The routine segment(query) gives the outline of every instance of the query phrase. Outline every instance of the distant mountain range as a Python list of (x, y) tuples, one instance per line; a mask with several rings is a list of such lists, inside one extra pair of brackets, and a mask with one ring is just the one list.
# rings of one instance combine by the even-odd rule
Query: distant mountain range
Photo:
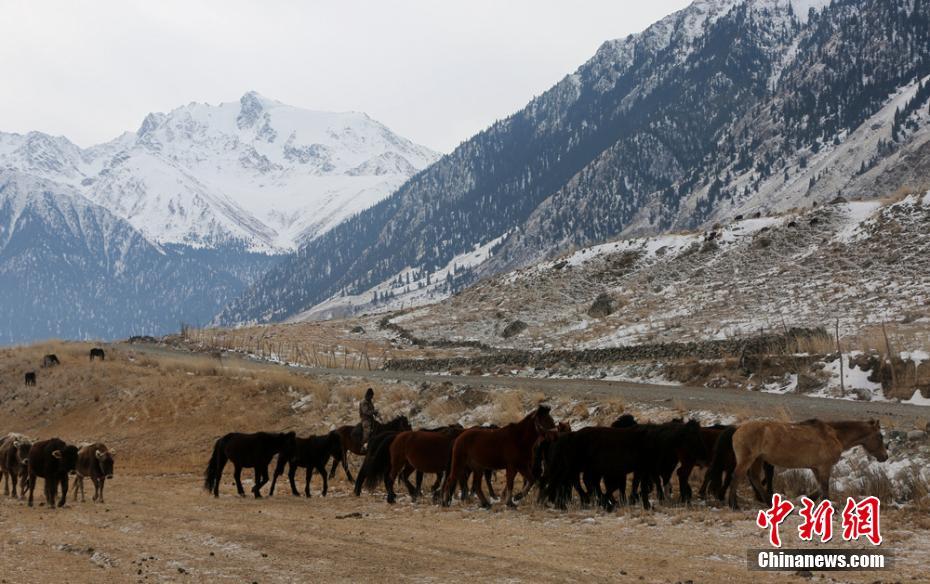
[(381, 200), (439, 155), (396, 134), (364, 114), (315, 112), (287, 106), (249, 91), (238, 102), (218, 105), (190, 104), (166, 114), (149, 114), (136, 132), (124, 134), (110, 142), (83, 150), (65, 138), (32, 132), (25, 135), (0, 133), (0, 293), (6, 298), (0, 306), (0, 344), (54, 337), (111, 338), (139, 333), (158, 334), (177, 329), (181, 321), (204, 324), (279, 258)]
[(518, 112), (483, 131), (404, 184), (394, 194), (302, 246), (298, 253), (279, 262), (220, 314), (216, 322), (223, 324), (327, 317), (429, 302), (459, 290), (483, 276), (530, 264), (572, 248), (630, 235), (644, 235), (708, 226), (727, 218), (810, 206), (839, 196), (880, 197), (903, 187), (926, 187), (930, 170), (930, 0), (698, 0), (638, 34), (604, 43), (593, 58)]

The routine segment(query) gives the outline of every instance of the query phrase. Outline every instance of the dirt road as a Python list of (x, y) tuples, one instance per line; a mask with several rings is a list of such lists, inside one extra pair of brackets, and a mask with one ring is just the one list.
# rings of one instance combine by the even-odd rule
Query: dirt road
[[(270, 499), (237, 498), (226, 476), (218, 501), (200, 490), (200, 476), (173, 474), (159, 476), (119, 475), (108, 487), (106, 505), (74, 502), (64, 509), (27, 508), (24, 503), (8, 499), (0, 501), (0, 579), (12, 583), (57, 582), (249, 582), (272, 583), (325, 582), (544, 582), (587, 581), (674, 583), (679, 582), (805, 582), (791, 573), (764, 574), (746, 571), (746, 548), (765, 546), (763, 532), (754, 526), (751, 512), (736, 513), (717, 509), (671, 507), (649, 512), (625, 509), (611, 514), (588, 510), (557, 512), (527, 504), (518, 509), (485, 511), (457, 502), (448, 510), (425, 503), (413, 503), (404, 495), (394, 507), (375, 494), (354, 498), (341, 475), (329, 497), (297, 498), (281, 493)], [(893, 573), (833, 573), (835, 582), (912, 581), (922, 580), (930, 539), (911, 513), (892, 512), (882, 516), (887, 548), (894, 548), (897, 558)], [(796, 542), (796, 525), (786, 522), (783, 532), (786, 541)]]
[[(641, 404), (665, 404), (675, 401), (690, 410), (726, 411), (736, 409), (764, 416), (783, 411), (790, 418), (799, 420), (814, 417), (826, 419), (850, 419), (889, 418), (903, 426), (914, 423), (922, 427), (930, 416), (930, 407), (891, 402), (864, 402), (724, 389), (585, 379), (547, 379), (510, 376), (438, 376), (420, 372), (348, 369), (312, 368), (291, 366), (293, 370), (303, 371), (314, 376), (354, 377), (380, 381), (430, 382), (447, 381), (488, 389), (503, 388), (538, 391), (548, 395), (572, 396), (581, 398), (618, 397)], [(187, 352), (174, 350), (164, 345), (122, 345), (137, 352), (161, 355), (197, 355)], [(223, 359), (246, 359), (242, 356), (226, 353)]]

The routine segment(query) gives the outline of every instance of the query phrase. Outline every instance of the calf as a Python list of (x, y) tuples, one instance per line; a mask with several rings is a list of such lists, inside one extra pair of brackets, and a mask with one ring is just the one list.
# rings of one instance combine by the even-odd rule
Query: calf
[(44, 368), (52, 367), (60, 364), (59, 360), (55, 354), (49, 354), (44, 356), (42, 366)]
[(42, 477), (45, 481), (45, 494), (47, 506), (55, 509), (55, 498), (60, 484), (62, 495), (57, 507), (63, 507), (66, 503), (68, 487), (68, 474), (75, 471), (78, 457), (78, 448), (73, 445), (69, 445), (57, 438), (34, 443), (28, 455), (28, 505), (32, 508), (34, 491), (37, 478)]
[(105, 480), (113, 478), (114, 452), (110, 450), (101, 442), (84, 445), (79, 449), (75, 477), (72, 488), (76, 498), (79, 491), (81, 498), (81, 502), (85, 502), (83, 482), (84, 477), (90, 478), (95, 489), (92, 501), (104, 503), (103, 495)]
[(36, 375), (35, 371), (25, 372), (25, 386), (36, 386)]
[(4, 496), (10, 495), (10, 483), (12, 483), (12, 496), (17, 498), (17, 481), (20, 481), (20, 496), (24, 495), (27, 476), (28, 462), (28, 455), (32, 445), (32, 440), (20, 434), (12, 433), (0, 440), (0, 474), (4, 481)]
[(105, 355), (104, 350), (98, 347), (90, 349), (89, 355), (90, 361), (94, 361), (98, 357), (101, 361), (105, 360)]

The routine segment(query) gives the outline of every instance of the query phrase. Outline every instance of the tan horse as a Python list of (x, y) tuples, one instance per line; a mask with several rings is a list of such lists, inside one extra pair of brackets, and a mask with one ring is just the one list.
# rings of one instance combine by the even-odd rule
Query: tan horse
[(878, 420), (829, 422), (813, 419), (798, 423), (789, 423), (769, 421), (752, 421), (739, 426), (733, 436), (733, 449), (737, 460), (730, 487), (729, 502), (732, 509), (737, 509), (737, 491), (739, 482), (746, 475), (756, 491), (761, 492), (760, 471), (764, 461), (778, 467), (794, 469), (806, 468), (812, 470), (820, 486), (820, 498), (829, 498), (830, 478), (833, 466), (839, 461), (844, 451), (860, 445), (881, 463), (888, 459)]

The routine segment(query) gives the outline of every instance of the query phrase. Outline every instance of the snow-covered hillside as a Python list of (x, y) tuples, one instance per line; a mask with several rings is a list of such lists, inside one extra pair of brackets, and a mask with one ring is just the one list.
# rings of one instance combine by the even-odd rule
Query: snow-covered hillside
[(110, 142), (83, 150), (64, 138), (34, 132), (24, 135), (0, 133), (0, 168), (6, 167), (70, 186), (139, 229), (153, 242), (205, 247), (235, 244), (254, 251), (273, 252), (290, 250), (323, 233), (346, 218), (378, 202), (437, 158), (437, 154), (396, 134), (361, 112), (334, 113), (303, 110), (248, 92), (237, 102), (214, 105), (192, 103), (169, 112), (149, 114), (136, 132), (124, 134)]

